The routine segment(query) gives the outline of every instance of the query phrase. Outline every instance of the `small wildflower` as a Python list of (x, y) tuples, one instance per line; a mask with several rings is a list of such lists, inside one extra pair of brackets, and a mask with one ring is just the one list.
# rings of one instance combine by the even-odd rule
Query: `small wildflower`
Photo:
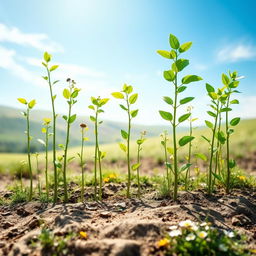
[(109, 177), (109, 179), (116, 179), (116, 174), (111, 174), (107, 177)]
[(242, 175), (237, 176), (238, 179), (242, 181), (245, 181), (246, 179), (246, 177)]
[(44, 124), (45, 125), (46, 125), (50, 124), (51, 120), (50, 118), (43, 118)]
[(206, 236), (207, 238), (207, 233), (205, 231), (201, 231), (198, 233), (198, 237), (204, 239)]
[(82, 231), (79, 232), (80, 236), (84, 239), (87, 239), (88, 236), (86, 232)]
[(186, 236), (186, 241), (190, 241), (195, 240), (196, 236), (192, 233), (190, 233), (190, 234)]
[(104, 178), (103, 181), (106, 183), (108, 183), (110, 179), (107, 177), (108, 178)]
[(169, 227), (170, 230), (174, 230), (178, 229), (178, 226), (174, 225)]
[(165, 247), (169, 244), (169, 240), (166, 238), (162, 239), (157, 242), (158, 247)]
[(228, 250), (227, 246), (223, 245), (225, 244), (220, 244), (219, 246), (219, 250), (224, 251), (222, 252), (226, 252)]
[(182, 234), (180, 230), (171, 230), (173, 231), (169, 232), (169, 236), (172, 237), (176, 237), (181, 235)]
[(193, 222), (190, 220), (184, 220), (186, 221), (181, 221), (179, 224), (180, 227), (183, 227), (188, 228), (192, 226), (193, 224), (194, 226), (194, 222)]
[(234, 232), (230, 231), (228, 231), (224, 230), (224, 234), (228, 236), (230, 238), (234, 238), (235, 236)]

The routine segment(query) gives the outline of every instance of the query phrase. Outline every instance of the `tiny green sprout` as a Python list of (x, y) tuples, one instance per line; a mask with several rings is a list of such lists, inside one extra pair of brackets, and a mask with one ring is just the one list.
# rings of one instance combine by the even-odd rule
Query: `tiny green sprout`
[(140, 138), (136, 141), (137, 145), (137, 163), (133, 164), (132, 166), (132, 170), (137, 171), (137, 178), (138, 192), (138, 196), (140, 199), (141, 193), (140, 176), (139, 170), (141, 166), (140, 155), (140, 153), (142, 149), (142, 144), (145, 142), (146, 138), (145, 140), (146, 131), (142, 131), (144, 132), (141, 132), (141, 134)]
[(50, 122), (51, 124), (51, 119), (49, 118), (43, 118), (43, 125), (42, 130), (41, 130), (44, 135), (45, 133), (45, 141), (40, 139), (38, 139), (38, 142), (42, 144), (45, 148), (45, 182), (46, 190), (47, 202), (49, 199), (49, 188), (48, 171), (48, 159), (49, 141), (49, 137), (51, 134), (49, 132), (50, 127), (51, 129)]
[[(193, 122), (194, 122), (199, 119), (197, 118), (193, 118), (192, 116), (192, 112), (193, 106), (188, 106), (187, 108), (187, 112), (190, 113), (190, 116), (188, 120), (189, 122), (189, 136), (192, 137), (193, 137)], [(191, 166), (189, 166), (186, 171), (185, 180), (185, 190), (188, 190), (190, 178), (190, 172)], [(191, 164), (192, 148), (192, 141), (190, 141), (188, 145), (189, 145), (188, 155), (187, 159), (189, 164)]]
[(132, 94), (133, 90), (133, 86), (124, 84), (123, 89), (121, 92), (113, 92), (112, 95), (114, 98), (122, 100), (125, 102), (125, 105), (121, 104), (119, 105), (123, 110), (127, 112), (128, 118), (128, 131), (122, 130), (121, 129), (121, 134), (122, 138), (126, 141), (126, 145), (122, 143), (119, 144), (121, 149), (126, 153), (127, 157), (128, 180), (127, 185), (127, 195), (128, 199), (130, 197), (131, 177), (131, 173), (130, 152), (130, 146), (131, 126), (131, 120), (136, 117), (138, 113), (138, 109), (134, 110), (131, 110), (131, 105), (132, 105), (137, 101), (138, 95), (137, 93)]
[(167, 143), (169, 139), (168, 138), (168, 133), (169, 132), (165, 131), (160, 135), (161, 139), (161, 145), (163, 146), (164, 150), (164, 155), (166, 170), (166, 175), (167, 185), (168, 191), (170, 191), (171, 185), (171, 170), (173, 173), (173, 170), (171, 164), (168, 160), (168, 152), (172, 157), (173, 155), (173, 149), (169, 147), (168, 147)]
[(99, 134), (98, 129), (99, 125), (103, 123), (103, 121), (99, 121), (98, 117), (100, 113), (104, 113), (104, 110), (101, 108), (110, 100), (107, 98), (103, 98), (99, 97), (95, 98), (96, 97), (91, 97), (92, 106), (91, 104), (87, 107), (94, 111), (94, 116), (90, 115), (90, 119), (94, 124), (95, 143), (95, 147), (94, 160), (95, 158), (94, 165), (94, 197), (96, 201), (97, 199), (97, 187), (98, 183), (97, 179), (98, 171), (97, 167), (99, 167), (99, 200), (102, 200), (102, 196), (103, 176), (102, 171), (101, 160), (105, 157), (106, 153), (105, 152), (101, 152), (99, 146)]
[(30, 110), (35, 106), (36, 102), (36, 100), (31, 100), (29, 103), (26, 99), (22, 98), (18, 98), (18, 101), (26, 106), (26, 111), (22, 112), (22, 113), (26, 119), (27, 125), (27, 129), (26, 133), (27, 137), (27, 147), (28, 163), (30, 179), (30, 184), (29, 197), (29, 201), (31, 201), (33, 196), (33, 178), (31, 160), (31, 150), (30, 143), (32, 139), (32, 138), (30, 135)]
[(51, 77), (51, 73), (58, 68), (58, 65), (55, 65), (49, 66), (52, 56), (47, 52), (45, 52), (43, 57), (44, 61), (42, 63), (46, 70), (47, 74), (46, 76), (42, 76), (42, 77), (48, 84), (50, 92), (50, 96), (52, 109), (53, 129), (53, 157), (54, 177), (54, 196), (53, 200), (55, 204), (57, 202), (58, 194), (57, 196), (58, 190), (58, 175), (57, 168), (56, 163), (57, 165), (56, 150), (56, 123), (57, 115), (55, 111), (55, 105), (56, 95), (53, 94), (53, 87), (57, 82), (58, 84), (59, 80), (56, 80), (52, 82)]
[(173, 162), (174, 183), (173, 198), (176, 202), (178, 192), (179, 174), (184, 171), (186, 171), (192, 164), (188, 163), (178, 168), (178, 144), (181, 148), (194, 139), (194, 136), (184, 136), (177, 142), (176, 130), (178, 125), (185, 121), (190, 117), (191, 113), (187, 113), (183, 114), (179, 117), (177, 117), (177, 111), (179, 108), (181, 106), (192, 101), (195, 97), (186, 97), (179, 100), (178, 96), (187, 89), (188, 84), (202, 80), (202, 78), (196, 75), (187, 75), (182, 78), (180, 84), (178, 81), (178, 75), (182, 70), (190, 64), (188, 59), (179, 58), (181, 54), (188, 50), (191, 46), (193, 42), (188, 42), (180, 45), (180, 43), (176, 36), (170, 34), (169, 41), (171, 49), (170, 51), (161, 50), (157, 51), (161, 56), (172, 61), (171, 69), (164, 71), (163, 74), (164, 78), (174, 86), (174, 99), (166, 96), (162, 99), (171, 107), (173, 113), (161, 110), (159, 112), (162, 118), (170, 123), (172, 127), (173, 137), (173, 156), (174, 164)]
[(64, 149), (64, 153), (63, 172), (64, 192), (64, 201), (67, 202), (68, 200), (67, 180), (66, 173), (68, 159), (67, 160), (69, 142), (70, 138), (70, 129), (71, 125), (76, 119), (76, 114), (72, 114), (72, 107), (77, 103), (76, 99), (79, 93), (80, 89), (76, 88), (75, 85), (76, 85), (75, 81), (68, 78), (67, 81), (69, 85), (68, 88), (63, 89), (63, 97), (67, 100), (68, 106), (68, 115), (63, 115), (63, 119), (65, 120), (67, 125), (66, 132), (66, 140)]
[(83, 203), (84, 199), (85, 186), (84, 169), (85, 165), (84, 160), (84, 142), (89, 140), (87, 139), (89, 138), (85, 137), (85, 133), (88, 129), (87, 125), (83, 123), (81, 125), (80, 123), (81, 133), (81, 151), (78, 155), (80, 159), (80, 164), (82, 177), (81, 194), (81, 200)]
[(230, 135), (234, 134), (234, 129), (230, 127), (233, 127), (239, 124), (241, 118), (240, 117), (236, 117), (230, 120), (229, 117), (229, 112), (233, 110), (231, 108), (233, 104), (239, 104), (239, 101), (236, 99), (231, 99), (231, 96), (235, 93), (239, 93), (236, 88), (239, 86), (240, 81), (238, 80), (242, 78), (243, 77), (238, 77), (238, 73), (235, 71), (233, 72), (229, 72), (229, 76), (225, 74), (222, 74), (222, 82), (224, 86), (225, 90), (225, 93), (227, 96), (225, 100), (225, 106), (222, 110), (222, 112), (225, 112), (225, 118), (226, 126), (225, 124), (226, 150), (226, 160), (227, 172), (225, 185), (226, 189), (226, 193), (230, 192), (231, 183), (230, 185), (231, 173), (231, 169), (235, 167), (236, 163), (234, 159), (230, 159)]

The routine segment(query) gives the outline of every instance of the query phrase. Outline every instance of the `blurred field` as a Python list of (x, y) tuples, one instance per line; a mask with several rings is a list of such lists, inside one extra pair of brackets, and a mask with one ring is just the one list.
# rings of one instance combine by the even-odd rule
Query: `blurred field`
[[(231, 137), (231, 154), (235, 157), (246, 157), (247, 154), (256, 151), (256, 118), (251, 120), (243, 120), (235, 129), (235, 133)], [(160, 137), (155, 137), (153, 138), (148, 138), (143, 145), (142, 157), (157, 159), (163, 158), (163, 149), (160, 143)], [(210, 137), (210, 130), (205, 128), (198, 128), (194, 130), (195, 141), (194, 139), (193, 144), (193, 153), (200, 152), (206, 154), (208, 153), (208, 146), (206, 141), (201, 138), (201, 134), (207, 137)], [(116, 161), (125, 159), (125, 154), (119, 147), (118, 143), (111, 144), (102, 144), (100, 148), (102, 151), (107, 152), (106, 159), (108, 161)], [(24, 160), (25, 162), (27, 159), (27, 154), (0, 153), (0, 166), (2, 170), (8, 166), (19, 162)], [(94, 148), (92, 145), (86, 147), (85, 152), (85, 156), (86, 160), (93, 160)], [(69, 149), (69, 157), (73, 156), (77, 157), (77, 153), (81, 149), (78, 147), (74, 147)], [(134, 140), (131, 144), (131, 156), (134, 158), (136, 155), (136, 143)], [(183, 147), (180, 151), (181, 158), (187, 154), (187, 147)], [(41, 152), (39, 158), (41, 162), (44, 158), (44, 152)], [(179, 137), (184, 135), (187, 133), (179, 133)], [(62, 152), (58, 150), (58, 155), (62, 155)], [(171, 135), (169, 142), (171, 147)], [(51, 151), (49, 154), (49, 158), (51, 158)], [(35, 157), (32, 158), (35, 160)]]

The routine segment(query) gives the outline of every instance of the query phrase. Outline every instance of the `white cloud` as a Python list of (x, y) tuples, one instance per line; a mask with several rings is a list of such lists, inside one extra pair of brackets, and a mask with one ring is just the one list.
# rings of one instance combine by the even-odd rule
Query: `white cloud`
[(256, 57), (256, 46), (249, 44), (240, 43), (235, 45), (230, 45), (226, 46), (220, 50), (219, 50), (217, 54), (218, 60), (225, 62), (236, 62), (242, 60), (248, 60), (255, 59)]
[(57, 43), (49, 39), (48, 35), (41, 33), (25, 33), (19, 30), (18, 28), (14, 27), (9, 27), (4, 24), (0, 24), (0, 42), (7, 42), (14, 43), (20, 45), (32, 47), (38, 50), (44, 51), (55, 52), (61, 52), (63, 51), (63, 47)]

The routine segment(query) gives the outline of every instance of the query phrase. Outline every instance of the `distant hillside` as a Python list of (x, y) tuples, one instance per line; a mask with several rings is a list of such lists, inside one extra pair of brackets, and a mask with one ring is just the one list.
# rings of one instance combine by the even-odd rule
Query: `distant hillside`
[[(0, 152), (26, 152), (26, 137), (24, 133), (26, 129), (26, 121), (21, 114), (22, 110), (4, 106), (0, 106)], [(34, 110), (31, 113), (31, 135), (33, 136), (32, 145), (32, 151), (39, 151), (43, 149), (41, 145), (37, 141), (38, 138), (43, 139), (43, 135), (41, 132), (43, 117), (51, 117), (51, 113), (46, 111)], [(125, 123), (109, 121), (104, 121), (100, 128), (100, 143), (110, 143), (120, 141), (120, 129), (125, 129), (126, 125)], [(88, 136), (90, 139), (89, 144), (94, 144), (93, 122), (88, 121), (90, 118), (78, 117), (76, 121), (72, 126), (71, 131), (71, 140), (70, 145), (75, 146), (80, 145), (80, 129), (79, 125), (86, 120), (89, 127)], [(148, 137), (158, 136), (164, 130), (170, 128), (166, 126), (154, 126), (134, 125), (132, 131), (133, 129), (132, 137), (134, 138), (138, 137), (141, 131), (146, 130)], [(57, 140), (58, 144), (65, 142), (65, 122), (60, 116), (57, 121)]]

